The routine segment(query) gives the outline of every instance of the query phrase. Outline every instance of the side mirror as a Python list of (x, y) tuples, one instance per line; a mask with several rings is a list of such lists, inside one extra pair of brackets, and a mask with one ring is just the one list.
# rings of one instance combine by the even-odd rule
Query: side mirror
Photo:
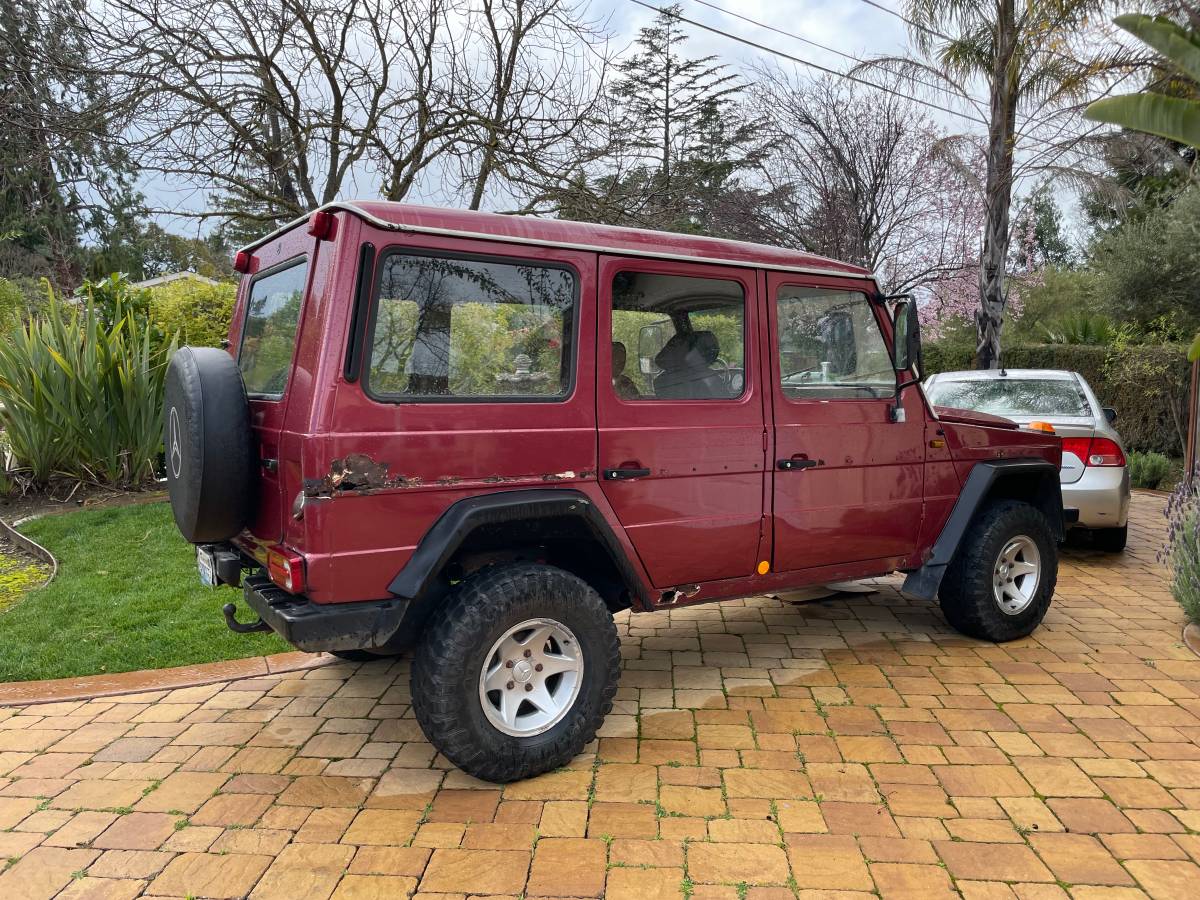
[(893, 352), (894, 368), (898, 371), (917, 370), (916, 374), (920, 378), (921, 348), (918, 316), (915, 300), (906, 296), (896, 302), (893, 312)]
[(1117, 417), (1117, 411), (1112, 407), (1106, 407), (1101, 408), (1107, 420), (1110, 425), (1115, 424)]

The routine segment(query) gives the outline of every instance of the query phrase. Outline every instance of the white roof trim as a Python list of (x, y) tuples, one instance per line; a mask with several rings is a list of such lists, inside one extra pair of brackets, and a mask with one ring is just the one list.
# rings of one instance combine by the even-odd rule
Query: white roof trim
[[(762, 263), (640, 249), (621, 249), (597, 245), (425, 226), (389, 222), (372, 214), (351, 201), (334, 201), (323, 205), (313, 212), (340, 209), (353, 213), (378, 228), (401, 233), (409, 233), (494, 241), (513, 244), (579, 250), (611, 255), (693, 262), (805, 274), (839, 277), (879, 282), (875, 274), (858, 274), (827, 267), (809, 267), (770, 263)], [(243, 251), (251, 251), (271, 241), (308, 220), (310, 213), (284, 225), (267, 235), (243, 247)]]

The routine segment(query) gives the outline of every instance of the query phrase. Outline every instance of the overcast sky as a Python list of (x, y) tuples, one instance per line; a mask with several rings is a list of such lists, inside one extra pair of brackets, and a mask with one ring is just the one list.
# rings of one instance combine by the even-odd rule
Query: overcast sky
[[(680, 0), (683, 16), (768, 47), (843, 72), (852, 64), (850, 60), (791, 37), (756, 25), (712, 7), (719, 7), (838, 51), (860, 57), (897, 53), (908, 45), (904, 22), (861, 0), (711, 0), (711, 7), (694, 0)], [(686, 23), (682, 26), (690, 36), (684, 52), (691, 56), (715, 55), (738, 69), (763, 62), (772, 62), (816, 76), (821, 73)], [(627, 50), (641, 28), (650, 23), (656, 13), (629, 0), (590, 0), (591, 17), (606, 25), (613, 37), (613, 50)], [(193, 188), (153, 181), (143, 187), (152, 206), (177, 209), (198, 209), (206, 205), (203, 193)], [(163, 225), (175, 231), (194, 234), (199, 227), (194, 220), (172, 216), (162, 216)], [(932, 115), (948, 128), (957, 131), (969, 127), (969, 123), (936, 112)], [(899, 0), (877, 0), (879, 4), (898, 11), (901, 7)], [(372, 193), (373, 187), (365, 182), (356, 186), (359, 196)], [(666, 0), (646, 0), (654, 6), (667, 6)]]

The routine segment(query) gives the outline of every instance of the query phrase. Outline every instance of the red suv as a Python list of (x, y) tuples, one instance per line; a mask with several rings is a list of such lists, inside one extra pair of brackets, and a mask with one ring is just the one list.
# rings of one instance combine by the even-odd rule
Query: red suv
[(1060, 440), (990, 415), (930, 408), (918, 384), (919, 348), (915, 306), (909, 298), (882, 297), (869, 271), (790, 250), (699, 237), (377, 202), (333, 203), (244, 249), (235, 264), (243, 275), (227, 350), (183, 347), (171, 361), (164, 407), (168, 481), (176, 522), (196, 548), (203, 581), (240, 587), (258, 621), (241, 625), (226, 603), (225, 618), (235, 630), (273, 630), (301, 649), (361, 659), (415, 646), (412, 674), (413, 711), (431, 742), (459, 767), (480, 778), (502, 782), (558, 768), (592, 740), (615, 695), (620, 649), (612, 612), (653, 610), (903, 571), (908, 595), (939, 602), (949, 623), (968, 635), (997, 642), (1023, 637), (1039, 625), (1052, 598), (1065, 516), (1059, 486)]

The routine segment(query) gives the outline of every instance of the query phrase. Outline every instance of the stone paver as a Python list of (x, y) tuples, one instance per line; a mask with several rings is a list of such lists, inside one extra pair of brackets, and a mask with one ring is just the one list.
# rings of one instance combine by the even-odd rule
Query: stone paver
[(895, 579), (880, 579), (878, 592), (845, 602), (796, 606), (765, 598), (619, 618), (625, 671), (611, 717), (593, 746), (564, 769), (505, 787), (483, 784), (454, 769), (424, 741), (411, 713), (407, 658), (269, 674), (217, 685), (0, 709), (0, 897), (4, 900), (132, 900), (139, 897), (247, 898), (566, 897), (623, 900), (776, 900), (827, 897), (1161, 900), (1195, 896), (1200, 880), (1200, 662), (1179, 640), (1182, 618), (1155, 555), (1163, 536), (1160, 497), (1139, 493), (1134, 499), (1130, 549), (1118, 557), (1065, 548), (1055, 605), (1043, 626), (1029, 639), (997, 647), (966, 639), (947, 628), (935, 605), (902, 599)]

